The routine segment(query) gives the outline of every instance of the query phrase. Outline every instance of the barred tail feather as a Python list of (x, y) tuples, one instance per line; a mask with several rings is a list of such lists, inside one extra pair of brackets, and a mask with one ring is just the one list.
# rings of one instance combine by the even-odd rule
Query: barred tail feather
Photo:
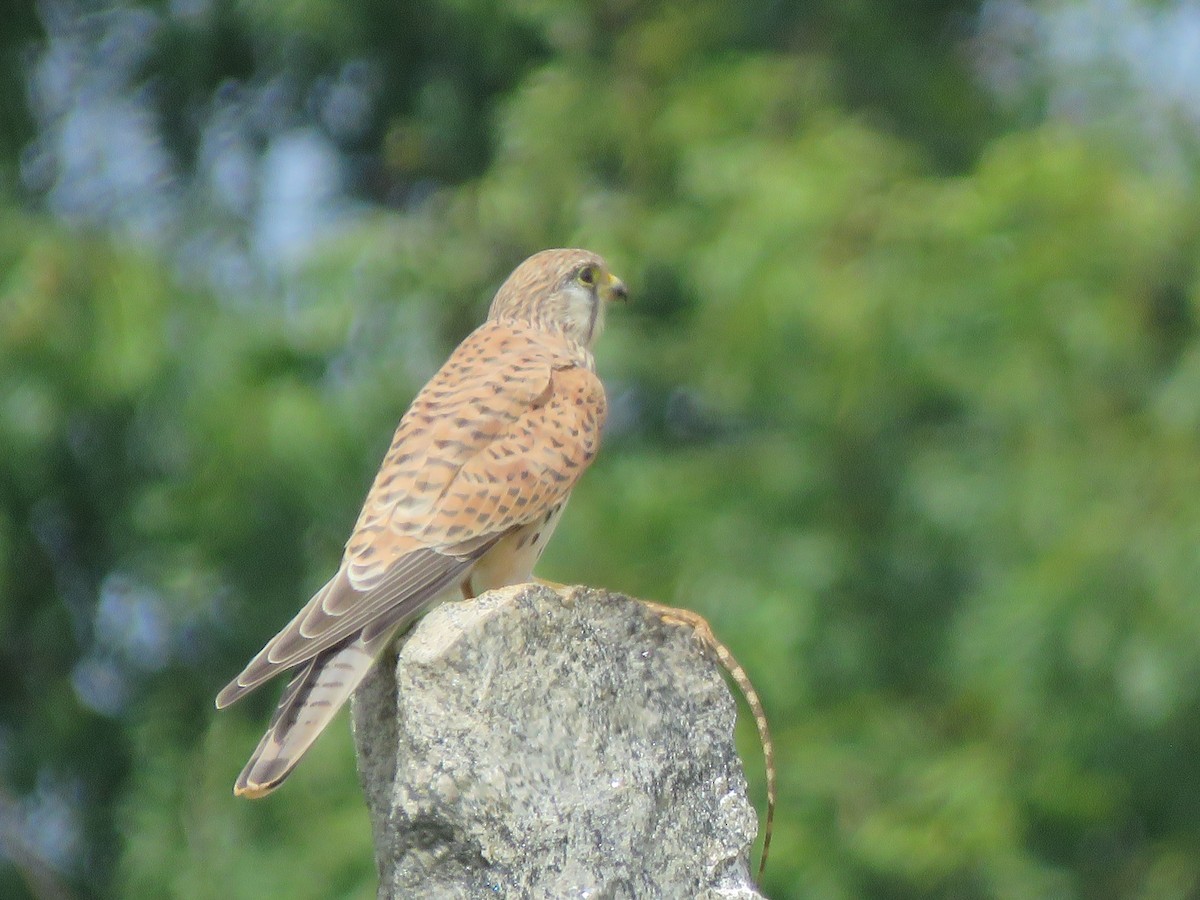
[(325, 651), (303, 666), (287, 685), (266, 732), (235, 783), (234, 795), (256, 798), (264, 796), (274, 790), (289, 774), (367, 674), (381, 652), (394, 635), (394, 630), (366, 641), (360, 637), (343, 646)]

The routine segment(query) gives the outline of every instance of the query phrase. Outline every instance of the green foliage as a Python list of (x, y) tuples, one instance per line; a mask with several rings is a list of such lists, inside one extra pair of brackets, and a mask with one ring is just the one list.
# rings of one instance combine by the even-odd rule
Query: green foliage
[[(475, 51), (466, 62), (421, 45), (436, 70), (388, 71), (388, 119), (372, 145), (392, 177), (440, 176), (430, 198), (402, 211), (376, 210), (324, 245), (283, 288), (233, 304), (177, 282), (167, 261), (111, 238), (70, 233), (7, 202), (0, 218), (0, 673), (4, 783), (23, 797), (47, 777), (81, 796), (88, 852), (67, 876), (90, 896), (370, 896), (374, 876), (346, 727), (335, 725), (280, 794), (249, 805), (228, 791), (272, 704), (268, 695), (217, 717), (211, 696), (331, 571), (396, 418), (448, 349), (480, 318), (489, 293), (518, 259), (541, 246), (584, 245), (603, 252), (632, 286), (635, 303), (614, 312), (598, 353), (614, 407), (603, 453), (578, 489), (541, 570), (550, 579), (593, 583), (700, 611), (759, 686), (777, 738), (782, 794), (767, 894), (800, 897), (1191, 897), (1200, 887), (1200, 604), (1200, 466), (1200, 201), (1196, 184), (1156, 175), (1089, 131), (1048, 122), (1018, 128), (988, 114), (936, 40), (851, 5), (784, 13), (785, 4), (492, 4), (441, 2), (435, 19)], [(386, 55), (370, 4), (306, 3), (241, 3), (223, 12), (245, 39), (291, 35), (329, 56)], [(96, 625), (97, 599), (124, 592), (147, 601), (170, 635), (151, 660)], [(80, 663), (117, 663), (124, 692), (110, 707), (81, 700)], [(921, 63), (871, 90), (858, 64), (879, 41), (864, 22), (895, 38), (887, 59)], [(761, 793), (755, 742), (745, 733), (749, 777)], [(956, 11), (927, 3), (920, 15), (948, 22)], [(0, 895), (21, 896), (16, 876), (0, 873)]]

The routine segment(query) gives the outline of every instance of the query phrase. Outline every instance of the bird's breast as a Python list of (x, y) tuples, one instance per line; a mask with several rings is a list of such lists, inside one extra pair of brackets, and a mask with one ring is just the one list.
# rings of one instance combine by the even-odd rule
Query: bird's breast
[(474, 565), (470, 579), (470, 587), (475, 594), (488, 590), (529, 581), (534, 567), (548, 543), (566, 505), (564, 501), (551, 509), (532, 523), (519, 527), (504, 537)]

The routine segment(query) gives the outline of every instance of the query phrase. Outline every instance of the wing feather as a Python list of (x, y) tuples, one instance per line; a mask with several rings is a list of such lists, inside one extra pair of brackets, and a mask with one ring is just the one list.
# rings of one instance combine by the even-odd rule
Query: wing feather
[(420, 393), (400, 423), (347, 546), (339, 571), (217, 697), (218, 707), (226, 706), (279, 672), (302, 664), (361, 633), (379, 634), (419, 615), (427, 604), (460, 579), (503, 536), (559, 507), (597, 451), (606, 410), (603, 387), (592, 370), (590, 356), (552, 335), (505, 322), (489, 321), (467, 338)]
[[(352, 638), (376, 621), (385, 619), (389, 626), (399, 625), (404, 619), (417, 617), (427, 604), (466, 574), (476, 557), (458, 558), (427, 550), (415, 551), (403, 559), (395, 572), (369, 592), (356, 591), (346, 577), (344, 567), (247, 665), (240, 674), (221, 691), (217, 698), (217, 708), (224, 708), (281, 672), (309, 661), (321, 653)], [(347, 611), (336, 616), (323, 612), (324, 604), (348, 594), (358, 600), (352, 604), (340, 600), (337, 605)]]

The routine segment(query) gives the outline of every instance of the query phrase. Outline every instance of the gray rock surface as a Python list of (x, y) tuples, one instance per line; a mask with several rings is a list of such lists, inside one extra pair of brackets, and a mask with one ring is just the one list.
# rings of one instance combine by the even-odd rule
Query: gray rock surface
[(688, 629), (667, 626), (628, 597), (597, 591), (524, 585), (484, 594), (475, 600), (444, 604), (427, 614), (404, 641), (394, 670), (386, 657), (354, 696), (352, 711), (360, 774), (372, 819), (381, 898), (685, 898), (759, 898), (748, 871), (748, 851), (758, 826), (732, 736), (737, 707), (716, 666), (699, 648)]

